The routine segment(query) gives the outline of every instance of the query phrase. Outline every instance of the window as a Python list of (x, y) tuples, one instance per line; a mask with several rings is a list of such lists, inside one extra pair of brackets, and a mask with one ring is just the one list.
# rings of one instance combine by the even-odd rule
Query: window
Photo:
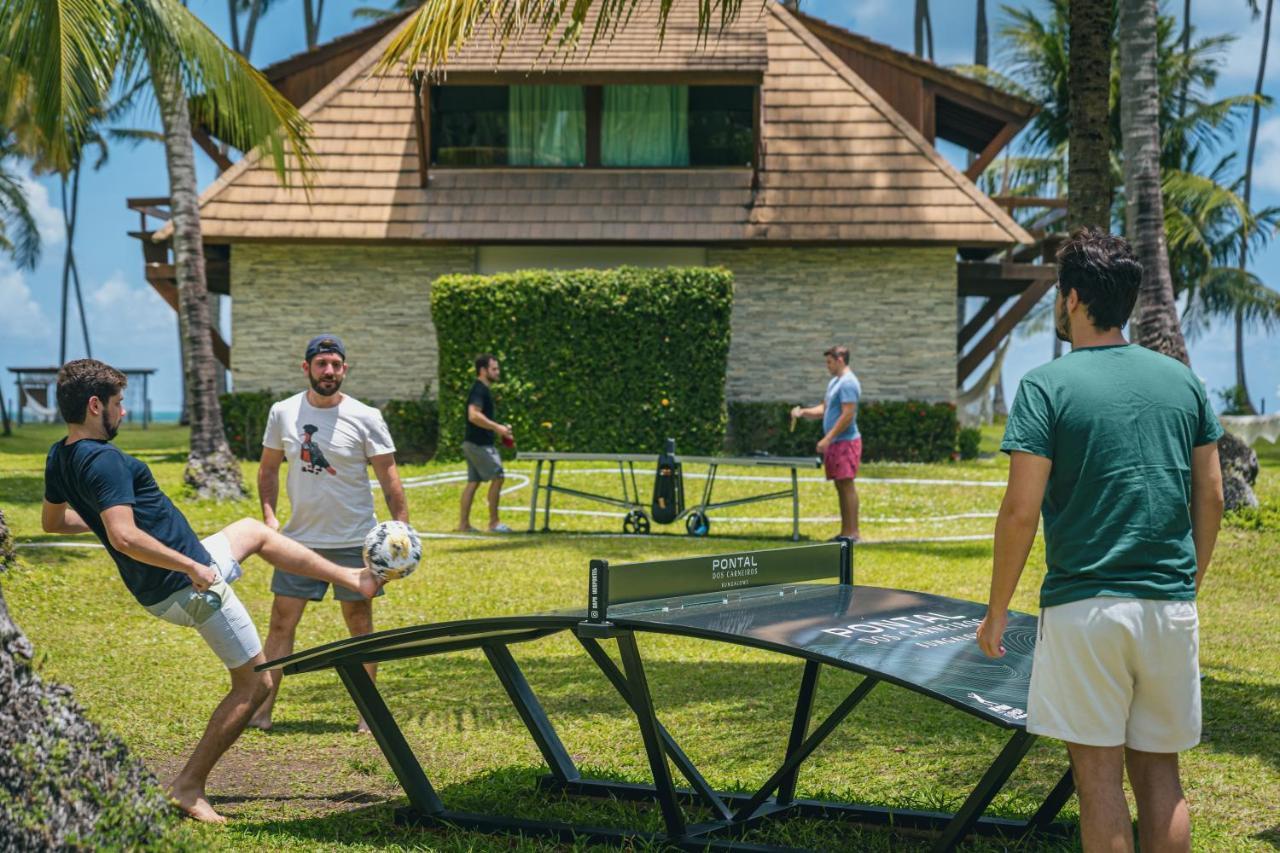
[(755, 126), (753, 112), (755, 100), (755, 88), (747, 86), (690, 86), (688, 104), (689, 116), (690, 164), (697, 166), (725, 166), (752, 165), (755, 153)]
[(584, 86), (544, 85), (491, 86), (432, 86), (430, 96), (430, 163), (455, 167), (516, 166), (550, 167), (659, 168), (751, 166), (755, 151), (755, 86), (628, 85)]

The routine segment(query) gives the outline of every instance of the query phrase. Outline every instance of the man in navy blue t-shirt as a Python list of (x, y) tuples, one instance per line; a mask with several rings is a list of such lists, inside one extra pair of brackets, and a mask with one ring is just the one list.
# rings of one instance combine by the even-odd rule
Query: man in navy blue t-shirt
[(254, 553), (291, 572), (323, 580), (370, 597), (381, 585), (369, 569), (342, 568), (253, 519), (243, 518), (202, 541), (157, 484), (147, 466), (110, 444), (124, 418), (123, 395), (127, 377), (100, 361), (85, 359), (66, 363), (58, 376), (57, 401), (69, 435), (52, 446), (47, 457), (42, 525), (45, 532), (69, 534), (93, 532), (111, 555), (127, 588), (145, 609), (165, 621), (196, 629), (230, 671), (232, 687), (213, 714), (196, 749), (168, 790), (180, 809), (200, 821), (225, 822), (209, 803), (204, 790), (209, 771), (242, 731), (271, 686), (268, 676), (253, 669), (265, 660), (253, 621), (229, 585), (241, 574), (241, 561)]

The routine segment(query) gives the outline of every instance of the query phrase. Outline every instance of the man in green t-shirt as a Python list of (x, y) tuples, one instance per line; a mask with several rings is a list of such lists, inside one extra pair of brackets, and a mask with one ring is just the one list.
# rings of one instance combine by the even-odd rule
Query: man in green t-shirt
[(1041, 613), (1029, 695), (1027, 731), (1067, 742), (1080, 803), (1084, 850), (1133, 850), (1132, 826), (1122, 784), (1126, 766), (1138, 806), (1141, 850), (1188, 850), (1191, 824), (1179, 777), (1178, 754), (1200, 741), (1197, 593), (1209, 564), (1221, 519), (1223, 498), (1216, 440), (1223, 434), (1199, 379), (1183, 363), (1126, 341), (1121, 332), (1134, 307), (1144, 271), (1126, 241), (1097, 229), (1077, 232), (1058, 252), (1059, 279), (1054, 310), (1058, 337), (1073, 344), (1068, 355), (1028, 372), (1019, 386), (1001, 448), (1011, 456), (1008, 486), (996, 524), (993, 574), (988, 611), (976, 635), (983, 653), (998, 658), (1009, 604), (1034, 541), (1039, 513), (1043, 513), (1047, 572), (1040, 593)]

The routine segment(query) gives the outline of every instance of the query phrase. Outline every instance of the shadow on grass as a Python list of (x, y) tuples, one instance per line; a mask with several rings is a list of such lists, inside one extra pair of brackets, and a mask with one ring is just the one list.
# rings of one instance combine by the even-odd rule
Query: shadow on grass
[[(541, 769), (504, 766), (442, 789), (438, 792), (449, 810), (510, 818), (619, 829), (630, 832), (651, 833), (662, 830), (661, 812), (653, 801), (631, 801), (568, 795), (538, 788)], [(416, 826), (397, 822), (397, 811), (408, 804), (404, 798), (325, 815), (233, 823), (233, 830), (259, 840), (278, 834), (300, 842), (392, 845), (439, 850), (558, 850), (586, 848), (586, 842), (568, 844), (515, 834), (486, 834), (454, 826)], [(896, 833), (888, 829), (838, 820), (784, 818), (763, 823), (743, 837), (744, 841), (811, 850), (855, 850), (882, 853), (930, 849), (933, 837), (926, 833)], [(973, 837), (965, 850), (1073, 850), (1071, 840), (1036, 838), (1023, 841)], [(685, 804), (682, 809), (689, 824), (712, 818), (705, 809)], [(636, 839), (621, 846), (627, 850), (667, 849), (650, 841)], [(345, 795), (335, 794), (330, 797), (306, 798), (339, 801)], [(900, 808), (922, 807), (921, 803), (897, 803)], [(608, 771), (589, 775), (619, 778)], [(614, 845), (594, 845), (605, 849)], [(638, 778), (624, 781), (644, 782)]]
[(246, 733), (255, 737), (262, 737), (267, 738), (299, 734), (311, 735), (332, 734), (346, 734), (355, 731), (355, 722), (340, 723), (334, 721), (317, 719), (311, 720), (274, 720), (270, 731), (263, 731), (253, 728), (247, 729)]
[(389, 801), (385, 795), (361, 791), (348, 790), (330, 794), (308, 794), (286, 795), (265, 794), (259, 795), (210, 795), (209, 802), (214, 805), (230, 805), (250, 803), (274, 802), (279, 803), (307, 802), (331, 803), (338, 807), (348, 804), (381, 804)]
[(992, 545), (990, 540), (978, 541), (902, 543), (879, 544), (871, 542), (866, 545), (874, 548), (878, 557), (886, 552), (933, 557), (943, 556), (950, 558), (991, 559)]
[(1269, 762), (1273, 767), (1280, 768), (1280, 718), (1276, 709), (1280, 707), (1280, 689), (1273, 684), (1223, 680), (1211, 674), (1202, 681), (1203, 739), (1212, 750), (1257, 757)]
[(13, 504), (36, 504), (42, 502), (44, 494), (44, 475), (6, 474), (0, 480), (0, 503)]
[(1253, 838), (1268, 844), (1274, 848), (1280, 850), (1280, 825), (1276, 825), (1253, 836)]

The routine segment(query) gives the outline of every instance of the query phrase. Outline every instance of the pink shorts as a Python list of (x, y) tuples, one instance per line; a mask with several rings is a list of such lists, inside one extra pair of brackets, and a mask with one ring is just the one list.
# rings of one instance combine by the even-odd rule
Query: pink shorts
[(824, 465), (827, 480), (850, 480), (856, 478), (860, 464), (862, 452), (862, 440), (860, 436), (851, 440), (838, 441), (829, 445), (824, 455)]

